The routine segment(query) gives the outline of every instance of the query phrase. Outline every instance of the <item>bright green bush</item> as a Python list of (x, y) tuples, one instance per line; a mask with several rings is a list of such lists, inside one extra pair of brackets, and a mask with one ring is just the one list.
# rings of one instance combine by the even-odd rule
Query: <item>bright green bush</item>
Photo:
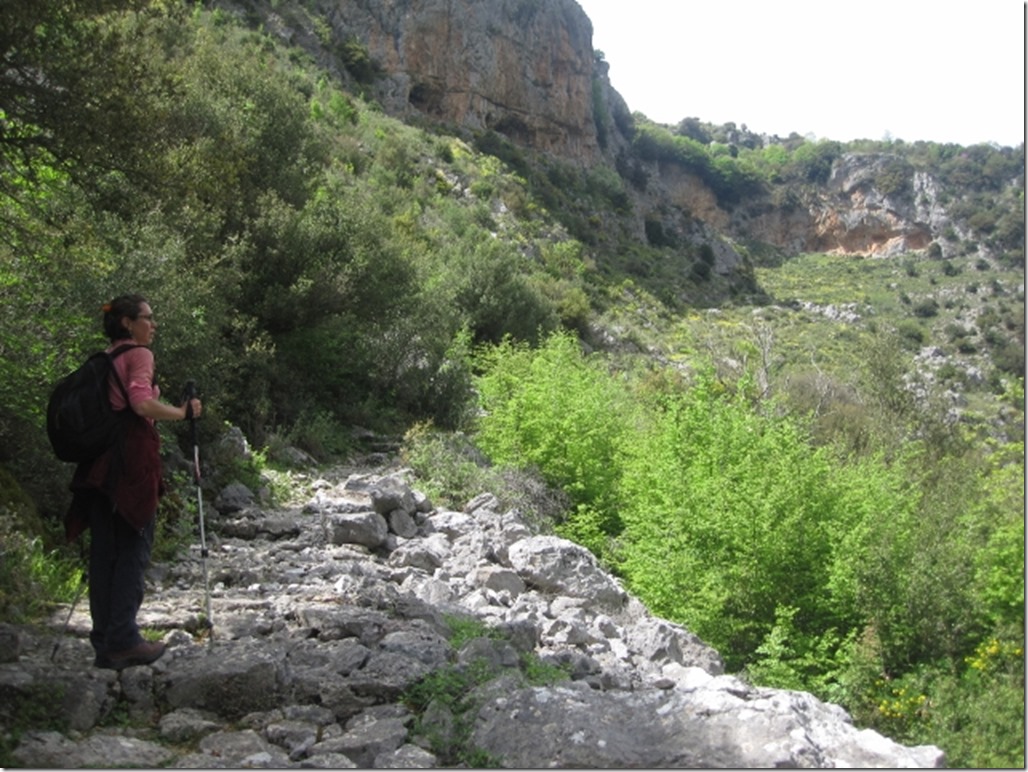
[(775, 622), (764, 640), (756, 649), (753, 657), (745, 667), (746, 674), (755, 683), (781, 688), (810, 691), (827, 700), (841, 702), (845, 693), (838, 681), (847, 663), (853, 632), (843, 639), (833, 628), (814, 634), (799, 629), (794, 620), (801, 611), (798, 607), (781, 605), (775, 609)]
[[(990, 737), (1023, 724), (1023, 713), (1013, 709), (1017, 695), (1023, 699), (1023, 670), (983, 675), (967, 663), (988, 640), (1002, 640), (1008, 654), (1024, 642), (1009, 632), (1023, 628), (1023, 521), (1020, 516), (1021, 454), (1018, 446), (996, 455), (995, 468), (984, 466), (958, 442), (937, 448), (929, 438), (850, 457), (837, 456), (831, 444), (815, 445), (807, 424), (773, 409), (755, 409), (745, 380), (729, 392), (711, 370), (700, 369), (687, 379), (645, 377), (636, 383), (582, 354), (575, 340), (555, 335), (538, 350), (506, 343), (482, 358), (480, 444), (495, 460), (537, 467), (547, 480), (568, 490), (575, 505), (559, 531), (606, 559), (653, 612), (684, 624), (720, 651), (728, 666), (764, 684), (810, 691), (848, 707), (861, 723), (916, 742), (935, 742), (961, 723), (972, 736)], [(1017, 758), (1018, 743), (995, 744), (992, 757), (981, 739), (961, 740), (956, 758)], [(979, 713), (963, 701), (982, 699)]]
[(973, 593), (980, 601), (986, 623), (996, 630), (1023, 629), (1025, 621), (1024, 569), (1025, 527), (1023, 512), (1024, 478), (1024, 443), (1019, 441), (1007, 444), (997, 452), (995, 461), (982, 469), (978, 478), (978, 492), (973, 505), (974, 519), (978, 526), (980, 547), (973, 555)]
[(496, 462), (537, 468), (548, 483), (564, 489), (580, 513), (600, 514), (600, 523), (587, 531), (614, 535), (621, 529), (616, 500), (622, 463), (620, 458), (633, 415), (626, 391), (608, 374), (600, 360), (584, 357), (577, 339), (566, 333), (555, 333), (537, 350), (508, 341), (483, 353), (480, 364), (484, 374), (476, 381), (484, 414), (479, 420), (478, 444)]
[(974, 460), (934, 457), (927, 472), (919, 471), (924, 459), (915, 452), (893, 466), (894, 473), (908, 480), (905, 496), (891, 507), (869, 509), (860, 516), (859, 526), (850, 531), (834, 568), (833, 585), (839, 596), (850, 596), (850, 603), (861, 610), (879, 640), (883, 671), (894, 676), (922, 663), (959, 660), (992, 631), (1024, 623), (1023, 540), (1023, 510), (1017, 497), (1023, 489), (1023, 470), (1018, 477), (1016, 464), (990, 473)]
[[(802, 610), (792, 620), (798, 630), (807, 635), (851, 625), (856, 611), (849, 599), (834, 596), (830, 588), (831, 567), (843, 539), (870, 504), (860, 500), (866, 492), (855, 484), (856, 473), (835, 462), (829, 451), (811, 446), (805, 427), (793, 420), (754, 412), (741, 397), (725, 395), (712, 375), (701, 375), (681, 394), (669, 396), (627, 454), (622, 487), (624, 531), (619, 540), (618, 565), (628, 578), (630, 586), (658, 613), (684, 623), (720, 650), (734, 668), (742, 666), (772, 630), (778, 605), (785, 602)], [(876, 505), (890, 505), (878, 498)]]

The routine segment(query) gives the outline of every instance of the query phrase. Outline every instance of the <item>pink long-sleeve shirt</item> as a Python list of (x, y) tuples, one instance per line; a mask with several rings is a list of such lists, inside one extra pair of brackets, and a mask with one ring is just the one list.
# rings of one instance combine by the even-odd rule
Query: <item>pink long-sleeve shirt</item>
[[(155, 384), (154, 371), (154, 357), (151, 350), (144, 346), (136, 346), (114, 358), (114, 367), (129, 396), (129, 402), (133, 405), (152, 399), (157, 399), (160, 395), (160, 388)], [(113, 409), (117, 411), (127, 408), (124, 396), (112, 378), (109, 392)], [(126, 341), (117, 341), (107, 348), (108, 353), (126, 344)]]

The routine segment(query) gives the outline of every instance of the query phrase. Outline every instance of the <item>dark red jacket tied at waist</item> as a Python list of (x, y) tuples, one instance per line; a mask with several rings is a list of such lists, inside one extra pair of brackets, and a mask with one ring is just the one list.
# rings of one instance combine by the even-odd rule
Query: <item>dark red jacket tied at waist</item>
[(153, 422), (128, 409), (119, 412), (122, 424), (118, 442), (94, 461), (79, 463), (71, 481), (72, 502), (65, 518), (65, 530), (68, 541), (74, 541), (88, 526), (89, 500), (98, 494), (106, 496), (112, 503), (115, 510), (134, 528), (141, 531), (155, 519), (159, 498), (164, 492), (159, 434)]

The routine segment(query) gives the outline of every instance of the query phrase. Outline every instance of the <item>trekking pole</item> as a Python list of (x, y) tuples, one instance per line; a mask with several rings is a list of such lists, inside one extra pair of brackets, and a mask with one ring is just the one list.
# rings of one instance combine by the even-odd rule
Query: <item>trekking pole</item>
[(70, 608), (62, 629), (61, 635), (56, 640), (51, 654), (50, 661), (54, 662), (61, 641), (67, 633), (71, 618), (87, 584), (88, 579), (87, 572), (83, 571), (80, 575), (79, 585)]
[(201, 473), (196, 423), (196, 419), (192, 411), (191, 400), (196, 397), (196, 389), (194, 381), (188, 380), (185, 389), (185, 396), (187, 407), (187, 416), (191, 422), (191, 432), (193, 447), (193, 469), (197, 492), (201, 557), (204, 582), (206, 625), (210, 633), (210, 639), (213, 643), (213, 624), (207, 566), (208, 549), (206, 544), (203, 501), (201, 483)]

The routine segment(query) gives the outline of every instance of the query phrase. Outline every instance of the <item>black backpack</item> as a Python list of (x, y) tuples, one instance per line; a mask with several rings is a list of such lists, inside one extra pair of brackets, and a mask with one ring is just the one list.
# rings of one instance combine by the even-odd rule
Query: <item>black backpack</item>
[(57, 382), (50, 396), (47, 411), (47, 433), (56, 456), (66, 462), (89, 462), (101, 455), (116, 442), (120, 421), (119, 411), (112, 409), (109, 396), (109, 375), (112, 373), (128, 404), (127, 392), (113, 365), (113, 359), (136, 345), (125, 345), (111, 352), (99, 352), (92, 355), (78, 368)]

